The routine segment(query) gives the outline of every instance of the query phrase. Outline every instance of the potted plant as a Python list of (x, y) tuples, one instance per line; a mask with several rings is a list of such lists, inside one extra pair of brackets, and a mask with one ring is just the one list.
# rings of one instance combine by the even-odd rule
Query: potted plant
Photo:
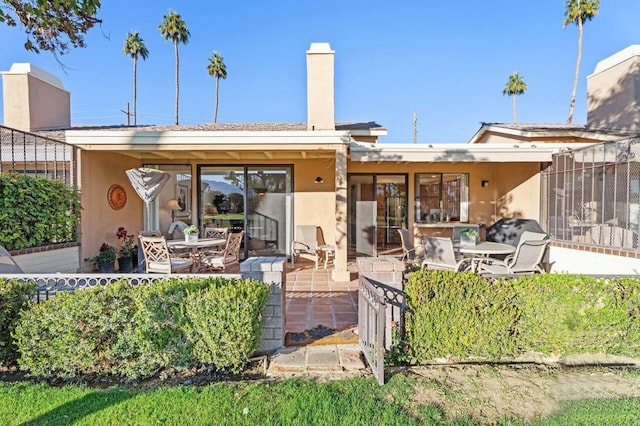
[(476, 245), (479, 234), (478, 230), (474, 228), (466, 228), (460, 232), (460, 246), (472, 246)]
[(198, 227), (195, 225), (189, 225), (191, 226), (186, 227), (183, 232), (185, 236), (185, 240), (187, 243), (194, 242), (194, 243), (198, 241)]
[(117, 252), (115, 247), (104, 242), (101, 246), (97, 255), (89, 259), (91, 261), (98, 266), (98, 271), (102, 273), (113, 273), (115, 269), (115, 263)]
[(134, 236), (128, 233), (124, 227), (119, 227), (116, 234), (117, 238), (121, 241), (121, 246), (118, 252), (119, 256), (118, 258), (119, 272), (131, 272), (133, 269), (133, 258), (137, 253), (137, 248), (134, 244)]

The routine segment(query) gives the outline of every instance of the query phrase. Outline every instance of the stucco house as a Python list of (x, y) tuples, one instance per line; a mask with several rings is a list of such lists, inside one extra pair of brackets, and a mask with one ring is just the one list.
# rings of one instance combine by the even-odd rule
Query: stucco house
[[(176, 221), (200, 226), (222, 226), (244, 230), (243, 257), (262, 255), (289, 256), (297, 225), (317, 225), (322, 229), (325, 242), (336, 246), (333, 280), (348, 281), (347, 259), (357, 255), (377, 255), (396, 252), (400, 248), (399, 228), (408, 227), (418, 244), (421, 234), (449, 234), (454, 223), (491, 224), (503, 217), (535, 218), (551, 233), (550, 205), (547, 177), (556, 155), (638, 135), (640, 93), (635, 86), (639, 75), (640, 47), (634, 46), (603, 61), (589, 78), (589, 120), (582, 125), (484, 123), (467, 144), (388, 144), (377, 141), (387, 130), (377, 122), (334, 122), (334, 53), (328, 43), (312, 43), (307, 53), (307, 123), (204, 124), (196, 126), (122, 126), (76, 127), (70, 125), (70, 96), (59, 79), (29, 64), (16, 64), (3, 74), (4, 125), (66, 142), (71, 146), (77, 166), (74, 171), (82, 199), (81, 243), (78, 250), (78, 271), (90, 268), (82, 259), (92, 256), (103, 241), (114, 242), (116, 230), (122, 225), (131, 232), (146, 229), (158, 229), (170, 238)], [(557, 235), (552, 247), (557, 269), (570, 271), (577, 256), (597, 256), (618, 273), (640, 270), (637, 240), (613, 253), (598, 252), (598, 244)], [(126, 170), (140, 167), (156, 168), (171, 173), (172, 178), (151, 206), (149, 218), (126, 176)], [(115, 207), (109, 198), (115, 185), (125, 190)], [(637, 233), (638, 215), (626, 221), (627, 227)]]

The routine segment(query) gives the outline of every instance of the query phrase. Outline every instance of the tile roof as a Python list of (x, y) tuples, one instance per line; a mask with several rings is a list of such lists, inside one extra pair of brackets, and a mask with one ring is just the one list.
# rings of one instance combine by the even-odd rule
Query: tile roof
[(547, 123), (492, 123), (482, 122), (481, 125), (486, 126), (498, 127), (520, 131), (531, 132), (558, 131), (581, 131), (594, 132), (617, 135), (632, 135), (638, 133), (619, 129), (605, 128), (591, 127), (586, 124)]
[[(38, 134), (56, 139), (64, 139), (64, 130), (86, 130), (107, 131), (112, 130), (116, 131), (121, 130), (156, 131), (307, 131), (307, 123), (303, 122), (296, 122), (294, 123), (208, 123), (196, 125), (141, 125), (137, 126), (115, 125), (78, 125), (60, 129), (37, 131)], [(370, 122), (338, 122), (335, 126), (337, 131), (376, 130), (387, 130), (382, 126), (372, 121)]]

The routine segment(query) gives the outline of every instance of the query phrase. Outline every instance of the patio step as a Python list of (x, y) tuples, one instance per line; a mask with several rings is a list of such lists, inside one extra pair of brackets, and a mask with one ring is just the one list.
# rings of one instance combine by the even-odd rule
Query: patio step
[(356, 375), (368, 374), (369, 370), (365, 364), (359, 345), (355, 344), (340, 345), (312, 346), (288, 347), (278, 350), (272, 357), (266, 375), (271, 377), (278, 376), (306, 375), (313, 376), (334, 376), (338, 378)]

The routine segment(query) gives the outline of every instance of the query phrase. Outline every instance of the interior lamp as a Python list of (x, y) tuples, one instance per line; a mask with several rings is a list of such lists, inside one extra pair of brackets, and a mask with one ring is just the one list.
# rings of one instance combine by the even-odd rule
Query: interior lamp
[(171, 210), (171, 217), (173, 223), (175, 220), (175, 212), (176, 210), (180, 210), (181, 208), (176, 199), (170, 199), (167, 205), (167, 208)]

